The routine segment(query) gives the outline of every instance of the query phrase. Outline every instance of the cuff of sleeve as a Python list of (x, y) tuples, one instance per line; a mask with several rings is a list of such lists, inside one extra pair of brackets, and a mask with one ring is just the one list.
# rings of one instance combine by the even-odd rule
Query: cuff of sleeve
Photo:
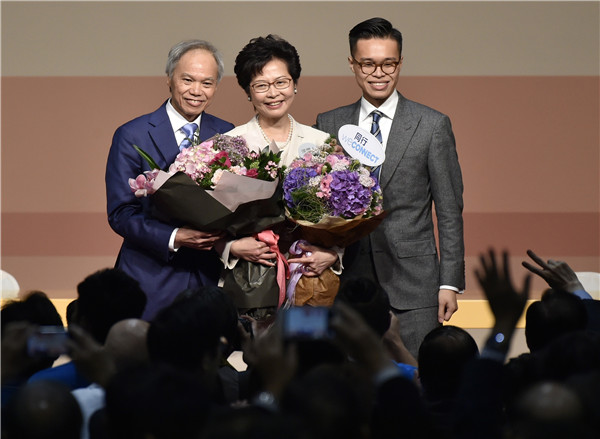
[(445, 289), (454, 291), (458, 294), (463, 294), (464, 292), (464, 290), (459, 290), (461, 289), (452, 286), (446, 285), (442, 285), (438, 288), (441, 290), (441, 289)]
[(180, 247), (175, 248), (175, 241), (176, 235), (179, 229), (180, 228), (175, 228), (172, 232), (169, 241), (169, 251), (172, 252), (177, 252), (179, 248)]
[(224, 266), (226, 269), (230, 269), (234, 268), (237, 263), (239, 259), (239, 258), (231, 256), (231, 247), (234, 241), (235, 240), (231, 240), (226, 242), (222, 253), (220, 256), (222, 262), (223, 262)]
[(572, 294), (573, 294), (581, 299), (593, 299), (593, 298), (589, 293), (582, 289), (579, 289), (572, 292)]
[(485, 359), (487, 359), (502, 363), (505, 361), (506, 355), (505, 353), (486, 347), (485, 346), (480, 355), (480, 358)]
[(346, 249), (336, 246), (334, 246), (330, 249), (336, 252), (338, 257), (338, 261), (331, 266), (330, 268), (333, 272), (333, 273), (337, 275), (341, 275), (344, 267), (342, 262), (345, 250)]

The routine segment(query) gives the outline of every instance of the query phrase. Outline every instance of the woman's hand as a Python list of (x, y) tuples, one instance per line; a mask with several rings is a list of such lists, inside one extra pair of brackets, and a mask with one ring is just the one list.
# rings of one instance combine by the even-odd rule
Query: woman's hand
[(237, 240), (232, 243), (230, 251), (230, 254), (234, 256), (248, 261), (262, 264), (268, 266), (274, 266), (277, 255), (276, 253), (272, 252), (267, 244), (252, 237), (245, 237)]
[(337, 262), (338, 258), (338, 254), (333, 250), (328, 249), (312, 245), (299, 244), (300, 249), (304, 252), (302, 256), (298, 258), (292, 258), (288, 259), (288, 263), (299, 263), (304, 265), (304, 275), (308, 277), (316, 277), (322, 274), (327, 269)]

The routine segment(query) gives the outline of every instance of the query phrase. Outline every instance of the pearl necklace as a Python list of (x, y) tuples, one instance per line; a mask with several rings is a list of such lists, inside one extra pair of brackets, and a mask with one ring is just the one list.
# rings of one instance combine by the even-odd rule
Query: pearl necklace
[[(281, 145), (276, 145), (281, 149), (282, 149), (289, 144), (292, 138), (293, 134), (293, 120), (290, 114), (288, 114), (288, 117), (290, 124), (289, 132), (287, 140)], [(265, 140), (270, 144), (272, 140), (266, 135), (261, 126), (259, 120), (259, 116), (258, 114), (255, 116), (257, 124), (262, 135)]]

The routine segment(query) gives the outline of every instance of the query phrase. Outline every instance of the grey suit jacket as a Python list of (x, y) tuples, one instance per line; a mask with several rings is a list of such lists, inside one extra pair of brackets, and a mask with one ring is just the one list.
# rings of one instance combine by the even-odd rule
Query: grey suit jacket
[[(381, 184), (387, 216), (378, 227), (368, 238), (377, 279), (390, 297), (391, 305), (398, 309), (413, 309), (437, 305), (439, 286), (448, 285), (464, 290), (465, 282), (463, 226), (462, 214), (463, 206), (463, 184), (451, 124), (448, 117), (428, 107), (406, 99), (399, 93), (399, 100), (386, 148), (386, 158), (381, 171)], [(317, 115), (316, 128), (335, 135), (343, 124), (358, 124), (360, 105), (360, 101)], [(439, 237), (439, 257), (437, 251), (432, 214), (432, 202), (435, 206)], [(360, 271), (361, 267), (353, 267), (352, 271)]]

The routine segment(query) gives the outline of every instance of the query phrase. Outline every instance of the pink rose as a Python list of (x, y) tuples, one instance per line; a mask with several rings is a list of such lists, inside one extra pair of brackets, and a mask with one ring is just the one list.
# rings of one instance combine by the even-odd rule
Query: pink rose
[(219, 163), (224, 165), (229, 168), (231, 167), (231, 163), (228, 155), (227, 152), (223, 151), (219, 151), (215, 156), (211, 164), (215, 163)]
[(252, 169), (248, 169), (246, 173), (246, 176), (252, 178), (257, 178), (258, 176), (258, 170), (253, 168)]

